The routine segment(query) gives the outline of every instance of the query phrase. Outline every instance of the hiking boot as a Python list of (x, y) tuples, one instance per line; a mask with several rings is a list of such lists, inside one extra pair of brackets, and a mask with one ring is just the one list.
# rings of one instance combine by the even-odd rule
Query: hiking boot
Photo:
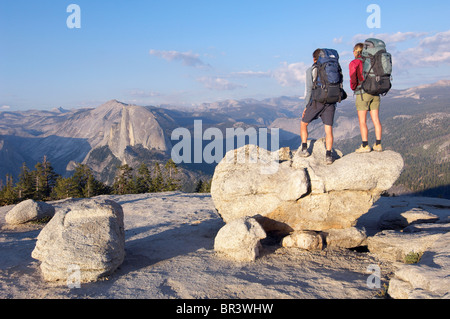
[(373, 150), (369, 147), (371, 146), (366, 145), (368, 146), (364, 147), (363, 146), (362, 144), (359, 149), (358, 147), (358, 149), (354, 152), (359, 153), (369, 153)]
[(383, 152), (383, 149), (381, 144), (377, 145), (375, 144), (373, 147), (373, 151), (379, 152)]
[(300, 154), (300, 156), (305, 158), (311, 156), (311, 155), (307, 149), (301, 149)]
[(330, 165), (334, 163), (334, 159), (333, 156), (329, 155), (327, 155), (326, 158), (326, 164), (329, 165)]

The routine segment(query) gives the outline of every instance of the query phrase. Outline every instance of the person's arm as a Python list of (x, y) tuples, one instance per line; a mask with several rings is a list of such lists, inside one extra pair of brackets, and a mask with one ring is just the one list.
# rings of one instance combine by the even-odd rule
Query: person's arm
[(357, 60), (355, 60), (351, 62), (349, 66), (350, 76), (350, 86), (353, 91), (355, 91), (356, 90), (358, 85), (359, 85), (357, 71), (357, 63), (354, 62)]
[(307, 106), (310, 104), (312, 97), (313, 80), (312, 69), (314, 68), (309, 68), (306, 72), (305, 99), (305, 105)]
[(349, 67), (350, 75), (350, 86), (353, 91), (355, 91), (359, 85), (363, 82), (364, 78), (363, 77), (362, 66), (363, 68), (362, 61), (358, 60), (355, 60), (350, 63)]

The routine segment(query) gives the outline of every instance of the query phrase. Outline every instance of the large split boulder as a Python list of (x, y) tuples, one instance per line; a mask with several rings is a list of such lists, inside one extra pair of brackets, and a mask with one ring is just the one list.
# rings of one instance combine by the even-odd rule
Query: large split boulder
[(390, 188), (401, 174), (404, 163), (401, 155), (392, 151), (378, 153), (358, 154), (354, 153), (344, 156), (338, 151), (334, 154), (337, 159), (332, 165), (325, 165), (325, 141), (322, 139), (317, 141), (310, 141), (308, 145), (311, 156), (303, 159), (298, 151), (290, 156), (280, 156), (281, 151), (270, 152), (253, 145), (247, 145), (239, 149), (228, 152), (216, 168), (211, 187), (211, 195), (217, 210), (226, 223), (245, 216), (258, 216), (258, 220), (266, 231), (276, 230), (288, 233), (295, 231), (324, 231), (332, 229), (346, 229), (355, 226), (358, 219), (369, 210), (382, 193)]
[(94, 281), (113, 272), (122, 264), (125, 254), (125, 237), (122, 207), (114, 201), (98, 199), (75, 200), (64, 208), (57, 211), (55, 215), (38, 236), (36, 246), (32, 253), (32, 257), (41, 261), (40, 267), (45, 281), (66, 281), (72, 270), (77, 268), (80, 283)]
[(293, 169), (290, 164), (290, 155), (288, 160), (279, 164), (280, 153), (276, 152), (272, 153), (253, 145), (248, 145), (237, 150), (230, 151), (218, 165), (215, 170), (211, 188), (211, 194), (217, 209), (226, 223), (239, 218), (258, 215), (265, 216), (274, 211), (284, 203), (296, 201), (308, 192), (309, 182), (307, 172), (303, 169)]

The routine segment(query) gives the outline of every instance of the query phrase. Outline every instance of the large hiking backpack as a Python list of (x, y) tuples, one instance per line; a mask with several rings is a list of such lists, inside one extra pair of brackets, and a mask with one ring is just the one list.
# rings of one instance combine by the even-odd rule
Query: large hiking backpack
[(363, 63), (363, 72), (364, 80), (362, 84), (362, 89), (367, 93), (373, 95), (386, 95), (392, 87), (391, 79), (392, 71), (392, 55), (386, 51), (386, 45), (382, 40), (370, 38), (365, 41), (364, 48), (361, 55)]
[(331, 104), (340, 102), (346, 98), (346, 95), (343, 89), (343, 76), (341, 67), (339, 63), (339, 55), (337, 51), (332, 49), (322, 49), (317, 62), (314, 67), (317, 68), (317, 76), (313, 84), (313, 100), (325, 104)]

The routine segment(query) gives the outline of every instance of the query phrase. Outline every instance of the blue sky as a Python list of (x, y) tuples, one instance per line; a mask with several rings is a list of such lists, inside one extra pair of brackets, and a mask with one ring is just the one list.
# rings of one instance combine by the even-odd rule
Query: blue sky
[[(386, 41), (389, 50), (394, 56), (394, 88), (400, 89), (450, 78), (450, 27), (447, 16), (450, 11), (450, 2), (439, 0), (415, 1), (390, 1), (364, 0), (342, 1), (240, 0), (192, 0), (188, 1), (110, 0), (0, 0), (0, 110), (8, 110), (94, 107), (112, 99), (143, 105), (158, 105), (163, 104), (186, 105), (230, 99), (254, 98), (259, 99), (284, 95), (304, 95), (304, 72), (312, 63), (311, 53), (317, 48), (334, 48), (339, 51), (345, 78), (348, 82), (348, 64), (352, 58), (351, 52), (354, 44), (370, 36), (376, 36)], [(66, 9), (71, 3), (80, 7), (81, 28), (68, 28), (67, 18), (73, 14)], [(372, 13), (366, 11), (371, 3), (380, 7), (381, 28), (370, 28), (366, 21)]]

